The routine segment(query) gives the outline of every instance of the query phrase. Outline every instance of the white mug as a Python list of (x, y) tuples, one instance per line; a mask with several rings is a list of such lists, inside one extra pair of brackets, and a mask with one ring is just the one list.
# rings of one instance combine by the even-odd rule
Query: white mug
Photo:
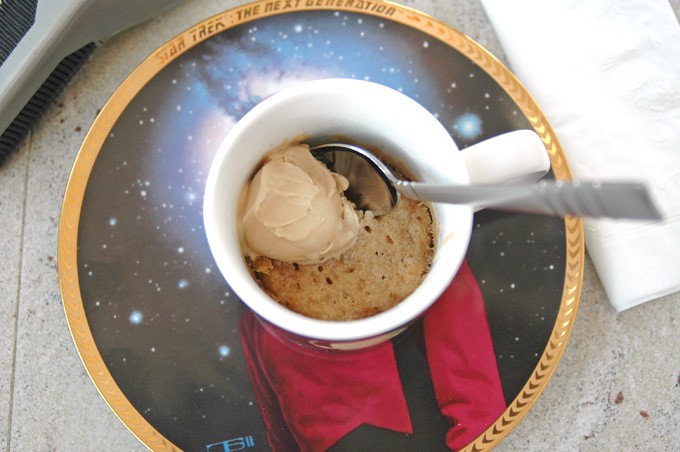
[(465, 256), (472, 231), (473, 209), (468, 206), (449, 204), (433, 204), (439, 231), (432, 266), (420, 285), (412, 294), (387, 311), (359, 320), (337, 321), (320, 320), (304, 316), (281, 305), (267, 295), (250, 274), (239, 240), (237, 207), (240, 194), (265, 154), (300, 137), (344, 136), (379, 148), (402, 162), (420, 181), (446, 184), (499, 183), (537, 180), (549, 169), (550, 163), (543, 143), (533, 131), (517, 131), (488, 140), (460, 152), (450, 134), (432, 114), (408, 96), (380, 84), (350, 79), (323, 79), (299, 84), (281, 91), (264, 100), (247, 113), (229, 132), (220, 146), (212, 163), (205, 190), (203, 218), (209, 246), (219, 269), (236, 295), (271, 329), (298, 344), (326, 349), (348, 350), (371, 346), (391, 338), (403, 331), (427, 310), (451, 283)]

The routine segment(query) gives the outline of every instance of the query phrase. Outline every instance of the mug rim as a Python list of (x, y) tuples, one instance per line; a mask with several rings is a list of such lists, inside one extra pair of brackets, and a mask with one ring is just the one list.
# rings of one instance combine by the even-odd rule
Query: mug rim
[[(233, 153), (239, 139), (260, 121), (269, 112), (284, 108), (293, 100), (308, 97), (316, 99), (323, 95), (329, 96), (349, 90), (370, 92), (396, 99), (411, 113), (419, 115), (430, 124), (430, 128), (440, 134), (445, 134), (450, 143), (450, 151), (458, 151), (455, 143), (444, 127), (432, 114), (413, 99), (400, 92), (380, 84), (361, 80), (332, 78), (305, 82), (283, 89), (260, 102), (232, 127), (223, 140), (211, 165), (206, 184), (203, 208), (204, 225), (209, 247), (219, 269), (229, 286), (243, 302), (261, 318), (286, 331), (313, 340), (345, 342), (366, 340), (378, 336), (388, 334), (410, 323), (422, 315), (439, 297), (450, 284), (463, 261), (470, 239), (472, 229), (473, 209), (466, 206), (437, 204), (432, 206), (441, 232), (437, 238), (433, 262), (424, 279), (412, 293), (388, 310), (363, 319), (331, 321), (308, 317), (283, 306), (271, 298), (257, 283), (249, 270), (239, 243), (236, 222), (226, 238), (217, 218), (219, 195), (218, 186), (225, 170), (225, 163)], [(456, 168), (449, 171), (457, 176), (451, 180), (461, 183), (469, 182), (463, 161), (455, 158), (450, 159), (458, 162)], [(258, 163), (267, 152), (255, 152), (245, 161)], [(235, 177), (240, 183), (239, 192), (247, 181), (248, 175), (239, 174)], [(427, 163), (413, 159), (419, 168), (427, 168)], [(238, 246), (238, 258), (228, 251), (233, 249)], [(241, 172), (249, 163), (244, 163), (236, 169)], [(247, 172), (252, 173), (253, 164)], [(232, 212), (237, 222), (239, 217)], [(430, 166), (438, 166), (433, 161)]]

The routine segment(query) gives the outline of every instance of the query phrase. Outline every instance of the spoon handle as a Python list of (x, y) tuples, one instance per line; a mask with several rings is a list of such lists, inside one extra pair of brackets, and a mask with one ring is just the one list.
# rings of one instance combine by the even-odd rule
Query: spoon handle
[(478, 208), (519, 211), (530, 213), (562, 216), (567, 215), (596, 218), (600, 217), (645, 220), (661, 220), (662, 215), (655, 205), (645, 185), (640, 183), (620, 182), (565, 181), (549, 180), (531, 184), (487, 185), (439, 185), (423, 183), (399, 181), (396, 185), (399, 192), (405, 196), (426, 201), (471, 205)]

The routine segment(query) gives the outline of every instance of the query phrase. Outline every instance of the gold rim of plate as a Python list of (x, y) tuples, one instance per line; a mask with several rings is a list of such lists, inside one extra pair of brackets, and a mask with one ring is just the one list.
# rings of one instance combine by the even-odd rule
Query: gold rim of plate
[[(549, 123), (531, 96), (510, 71), (483, 47), (462, 33), (427, 15), (410, 8), (384, 1), (332, 0), (310, 0), (295, 2), (297, 6), (269, 0), (260, 0), (231, 9), (200, 22), (177, 36), (154, 52), (125, 80), (108, 101), (90, 129), (77, 155), (67, 186), (60, 219), (58, 237), (58, 270), (60, 287), (67, 321), (78, 352), (92, 380), (106, 402), (127, 428), (144, 444), (152, 450), (181, 450), (177, 446), (162, 436), (131, 404), (113, 379), (94, 341), (85, 313), (77, 272), (77, 243), (79, 220), (85, 192), (91, 170), (109, 132), (129, 103), (149, 81), (174, 59), (190, 48), (226, 29), (261, 18), (288, 12), (318, 10), (339, 10), (379, 16), (411, 27), (439, 39), (472, 60), (503, 88), (521, 110), (543, 142), (549, 154), (552, 170), (556, 179), (570, 180), (572, 176), (562, 149)], [(550, 338), (537, 365), (521, 391), (498, 419), (463, 450), (468, 451), (488, 450), (501, 441), (517, 424), (529, 410), (546, 386), (562, 356), (575, 319), (582, 286), (584, 259), (583, 225), (580, 218), (566, 217), (565, 221), (566, 243), (565, 277), (560, 306)]]

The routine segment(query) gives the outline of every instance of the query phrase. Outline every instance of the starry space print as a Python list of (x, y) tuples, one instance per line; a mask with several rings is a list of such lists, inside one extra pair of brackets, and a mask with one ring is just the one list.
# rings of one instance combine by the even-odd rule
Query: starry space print
[[(422, 32), (381, 17), (342, 11), (306, 11), (267, 17), (236, 25), (185, 51), (141, 89), (111, 129), (92, 170), (82, 207), (78, 236), (78, 263), (80, 287), (88, 322), (103, 359), (116, 382), (133, 406), (165, 437), (185, 450), (205, 450), (206, 445), (237, 437), (250, 437), (255, 444), (266, 444), (265, 431), (246, 372), (237, 323), (244, 307), (225, 283), (210, 255), (202, 224), (203, 190), (210, 164), (223, 136), (253, 105), (282, 88), (311, 79), (345, 77), (375, 81), (399, 90), (423, 104), (445, 125), (461, 148), (504, 132), (531, 127), (511, 99), (489, 76), (451, 47)], [(511, 401), (522, 388), (546, 345), (559, 307), (565, 267), (564, 223), (558, 219), (488, 211), (478, 213), (468, 260), (483, 291), (506, 399)]]

